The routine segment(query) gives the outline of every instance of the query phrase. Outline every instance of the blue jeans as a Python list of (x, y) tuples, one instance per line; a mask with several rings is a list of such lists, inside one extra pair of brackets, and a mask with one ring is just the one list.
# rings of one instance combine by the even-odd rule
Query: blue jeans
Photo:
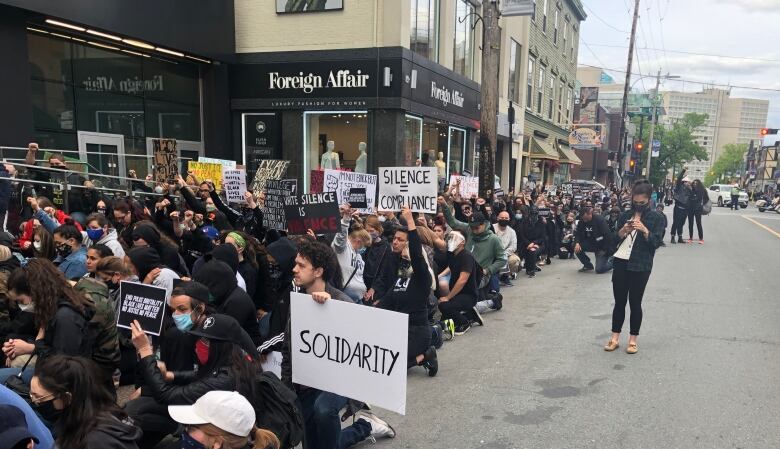
[[(613, 261), (612, 257), (595, 253), (596, 263), (595, 271), (599, 274), (605, 273), (609, 271), (613, 268)], [(580, 251), (579, 253), (575, 253), (577, 257), (582, 263), (584, 267), (593, 269), (593, 265), (590, 259), (587, 255), (585, 251)]]
[(308, 389), (301, 392), (298, 397), (301, 405), (305, 426), (305, 449), (344, 449), (352, 446), (365, 439), (370, 435), (371, 427), (369, 423), (364, 420), (358, 420), (348, 428), (341, 429), (341, 420), (339, 414), (340, 410), (346, 406), (348, 399), (333, 393), (321, 391), (316, 389)]

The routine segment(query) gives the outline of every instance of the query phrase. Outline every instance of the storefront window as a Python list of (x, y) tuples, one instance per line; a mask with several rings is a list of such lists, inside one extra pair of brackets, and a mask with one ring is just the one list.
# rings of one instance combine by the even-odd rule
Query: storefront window
[(411, 30), (410, 43), (410, 49), (414, 52), (433, 61), (438, 61), (438, 8), (439, 0), (411, 0), (411, 19), (410, 26)]
[(454, 57), (453, 71), (469, 78), (473, 78), (474, 52), (474, 33), (473, 26), (476, 17), (474, 13), (474, 6), (467, 0), (457, 0), (455, 28)]
[[(308, 191), (309, 171), (319, 169), (344, 169), (355, 170), (356, 160), (360, 154), (359, 143), (368, 143), (368, 122), (367, 111), (330, 111), (326, 112), (304, 112), (304, 171), (305, 189)], [(367, 148), (367, 154), (377, 149)]]
[(450, 126), (448, 130), (449, 134), (448, 151), (448, 174), (460, 174), (464, 170), (465, 156), (466, 134), (465, 129)]
[(33, 118), (36, 126), (51, 130), (75, 130), (73, 112), (73, 89), (70, 85), (54, 82), (31, 80), (31, 86), (33, 113)]
[(402, 166), (413, 166), (417, 158), (421, 157), (422, 153), (423, 127), (423, 122), (422, 118), (409, 115), (405, 115), (404, 143), (404, 149)]
[(424, 120), (423, 129), (422, 149), (421, 160), (421, 165), (430, 167), (435, 166), (435, 162), (438, 158), (440, 152), (445, 161), (447, 157), (448, 125), (444, 122), (437, 120), (429, 120)]

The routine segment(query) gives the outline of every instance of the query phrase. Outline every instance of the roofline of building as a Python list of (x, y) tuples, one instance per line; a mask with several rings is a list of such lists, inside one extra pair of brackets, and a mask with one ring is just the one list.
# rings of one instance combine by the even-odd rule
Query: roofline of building
[(568, 0), (568, 1), (571, 6), (573, 11), (579, 16), (579, 20), (582, 21), (586, 20), (587, 16), (587, 15), (580, 0)]

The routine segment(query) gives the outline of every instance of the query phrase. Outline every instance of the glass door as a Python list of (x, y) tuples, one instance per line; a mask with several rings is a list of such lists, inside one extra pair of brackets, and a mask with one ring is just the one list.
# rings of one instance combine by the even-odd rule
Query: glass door
[(461, 174), (464, 168), (465, 158), (466, 129), (451, 126), (448, 127), (447, 168), (448, 177), (452, 174)]
[(88, 165), (87, 170), (89, 173), (113, 176), (125, 176), (125, 165), (124, 136), (119, 134), (112, 134), (80, 131), (78, 134), (78, 143), (80, 160)]

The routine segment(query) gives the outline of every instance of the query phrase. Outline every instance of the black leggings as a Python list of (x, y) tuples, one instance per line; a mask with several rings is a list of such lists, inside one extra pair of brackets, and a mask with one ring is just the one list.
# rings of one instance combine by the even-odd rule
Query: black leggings
[(693, 230), (694, 218), (695, 218), (699, 239), (699, 240), (703, 240), (703, 230), (701, 222), (702, 215), (702, 211), (697, 211), (689, 210), (687, 219), (688, 217), (689, 238), (693, 240)]
[(460, 293), (446, 302), (438, 304), (443, 320), (448, 319), (452, 319), (456, 326), (469, 325), (469, 320), (461, 313), (470, 310), (476, 305), (476, 298), (465, 294)]
[(431, 326), (427, 325), (424, 326), (408, 325), (408, 344), (407, 367), (417, 366), (416, 358), (418, 355), (423, 354), (428, 350), (431, 344), (431, 334), (432, 336)]
[(687, 208), (681, 208), (675, 205), (673, 212), (673, 222), (671, 230), (671, 234), (674, 238), (675, 235), (682, 237), (683, 232), (683, 228), (687, 215), (688, 215)]
[(531, 251), (526, 248), (522, 250), (523, 257), (525, 261), (525, 269), (527, 273), (536, 272), (536, 264), (540, 255), (540, 254), (544, 254), (545, 249), (541, 247), (539, 249)]
[(643, 314), (641, 304), (645, 289), (651, 272), (647, 271), (640, 272), (627, 270), (627, 261), (615, 258), (612, 277), (613, 288), (613, 292), (615, 303), (612, 318), (612, 332), (620, 333), (625, 319), (625, 313), (626, 303), (628, 302), (631, 310), (630, 323), (630, 335), (638, 335), (642, 321)]

